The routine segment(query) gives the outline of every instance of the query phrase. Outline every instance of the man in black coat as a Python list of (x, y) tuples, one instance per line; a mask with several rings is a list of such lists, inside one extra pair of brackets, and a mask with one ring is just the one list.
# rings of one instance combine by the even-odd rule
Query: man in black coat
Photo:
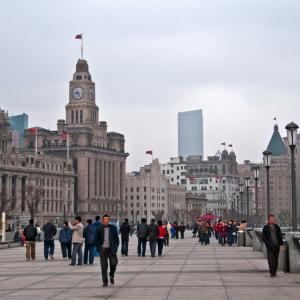
[(268, 224), (264, 225), (262, 237), (267, 249), (267, 255), (269, 267), (270, 276), (273, 277), (277, 276), (276, 274), (278, 265), (278, 261), (280, 249), (280, 247), (284, 247), (284, 244), (280, 227), (276, 224), (276, 220), (274, 216), (272, 214), (268, 216)]
[(37, 230), (34, 226), (34, 220), (30, 219), (29, 222), (29, 223), (25, 228), (23, 232), (24, 235), (26, 240), (25, 245), (26, 243), (26, 257), (27, 261), (29, 261), (31, 256), (32, 261), (33, 260), (35, 260), (35, 243), (37, 235)]
[(118, 262), (117, 254), (119, 243), (119, 238), (117, 230), (114, 225), (109, 224), (111, 218), (107, 215), (104, 215), (102, 219), (102, 225), (98, 226), (95, 232), (95, 243), (96, 247), (100, 253), (100, 260), (102, 273), (103, 287), (108, 287), (108, 272), (107, 274), (108, 266), (108, 260), (110, 265), (110, 270), (109, 274), (110, 282), (113, 286), (114, 282), (114, 276)]
[(121, 239), (121, 252), (122, 256), (128, 256), (128, 249), (129, 237), (131, 229), (131, 225), (130, 227), (128, 218), (125, 218), (124, 221), (120, 227)]

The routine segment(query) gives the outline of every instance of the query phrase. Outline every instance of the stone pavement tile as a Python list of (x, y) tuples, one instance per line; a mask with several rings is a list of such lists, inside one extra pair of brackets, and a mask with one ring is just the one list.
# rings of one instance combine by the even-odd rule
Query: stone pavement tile
[(30, 300), (34, 299), (43, 300), (49, 299), (49, 297), (53, 296), (58, 293), (56, 289), (48, 290), (43, 289), (41, 290), (38, 289), (36, 290), (21, 289), (17, 291), (9, 294), (10, 295), (3, 295), (5, 296), (1, 297), (1, 300), (12, 299), (20, 300), (21, 299)]
[(47, 279), (49, 277), (45, 276), (25, 276), (27, 277), (23, 277), (22, 280), (18, 280), (18, 278), (14, 278), (12, 277), (9, 279), (0, 283), (2, 284), (0, 286), (2, 291), (3, 288), (4, 289), (8, 290), (10, 289), (23, 288), (29, 285), (36, 284), (34, 283), (39, 282)]
[(110, 297), (109, 296), (109, 300), (113, 299), (116, 300), (141, 300), (139, 299), (146, 300), (164, 300), (166, 299), (170, 289), (169, 287), (148, 287), (150, 288), (144, 287), (125, 287), (118, 290)]
[(72, 275), (59, 275), (55, 277), (48, 277), (50, 278), (43, 281), (36, 283), (34, 283), (30, 286), (35, 289), (46, 288), (56, 288), (71, 287), (80, 283), (81, 281), (82, 283), (82, 277), (76, 277)]
[(188, 287), (190, 288), (182, 287), (173, 287), (167, 299), (168, 300), (180, 300), (199, 300), (203, 299), (216, 300), (227, 300), (226, 292), (225, 291), (224, 287)]
[(283, 291), (275, 286), (263, 286), (265, 287), (256, 286), (248, 287), (243, 286), (239, 287), (226, 287), (227, 295), (228, 293), (228, 298), (231, 300), (241, 300), (239, 299), (247, 300), (251, 300), (255, 299), (262, 300), (290, 300), (287, 294)]
[(167, 272), (166, 271), (170, 273), (174, 272), (178, 272), (182, 267), (182, 265), (151, 265), (147, 268), (147, 272), (155, 271), (160, 272), (158, 271), (165, 272)]
[(182, 271), (186, 272), (190, 271), (190, 272), (194, 271), (198, 273), (213, 272), (217, 272), (218, 270), (218, 266), (214, 264), (210, 264), (212, 265), (185, 265), (182, 270)]
[(222, 275), (223, 282), (226, 287), (229, 286), (239, 286), (243, 287), (248, 286), (267, 286), (273, 283), (271, 278), (270, 278), (268, 274), (262, 273), (231, 273), (229, 274), (227, 273)]
[(207, 274), (203, 273), (199, 274), (183, 274), (181, 273), (178, 277), (174, 285), (174, 286), (181, 285), (186, 285), (188, 290), (189, 288), (190, 290), (190, 286), (223, 286), (222, 276), (215, 274)]
[(127, 286), (145, 286), (143, 287), (151, 286), (158, 287), (163, 286), (161, 287), (168, 286), (172, 286), (172, 285), (175, 280), (177, 276), (177, 273), (167, 274), (168, 275), (156, 274), (155, 275), (151, 274), (144, 273), (136, 276), (127, 283)]

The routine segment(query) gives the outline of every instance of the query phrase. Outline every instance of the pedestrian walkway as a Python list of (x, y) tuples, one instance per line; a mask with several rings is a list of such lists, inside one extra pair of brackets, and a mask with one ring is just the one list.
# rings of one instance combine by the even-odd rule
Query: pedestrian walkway
[(37, 246), (37, 262), (25, 262), (25, 249), (19, 248), (0, 250), (0, 299), (34, 299), (38, 300), (47, 299), (139, 299), (146, 300), (171, 299), (207, 299), (214, 300), (225, 299), (262, 300), (273, 299), (283, 300), (300, 299), (300, 274), (280, 274), (276, 279), (271, 279), (267, 273), (267, 263), (261, 253), (253, 252), (251, 248), (223, 247), (214, 242), (208, 246), (202, 246), (188, 234), (185, 240), (172, 240), (163, 257), (149, 258), (149, 249), (146, 258), (136, 257), (136, 240), (134, 236), (130, 241), (129, 257), (119, 257), (119, 263), (116, 275), (116, 283), (114, 287), (102, 288), (99, 260), (92, 266), (68, 266), (69, 262), (62, 260), (60, 252), (56, 246), (55, 261), (44, 261), (42, 254), (42, 242)]

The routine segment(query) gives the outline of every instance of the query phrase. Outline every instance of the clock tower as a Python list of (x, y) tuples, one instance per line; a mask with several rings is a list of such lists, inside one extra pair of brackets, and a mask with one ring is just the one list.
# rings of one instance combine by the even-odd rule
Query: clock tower
[(69, 83), (69, 101), (66, 107), (66, 125), (69, 126), (85, 126), (83, 127), (97, 125), (99, 117), (99, 109), (95, 102), (95, 84), (92, 80), (88, 65), (86, 60), (82, 59), (78, 59), (76, 66), (76, 70), (73, 75), (73, 79)]

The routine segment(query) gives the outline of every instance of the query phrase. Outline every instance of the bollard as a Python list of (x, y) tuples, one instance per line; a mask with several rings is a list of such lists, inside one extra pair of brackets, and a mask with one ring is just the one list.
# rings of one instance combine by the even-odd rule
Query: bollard
[(290, 233), (286, 233), (286, 238), (288, 245), (288, 253), (289, 267), (289, 271), (292, 273), (299, 273), (300, 271), (300, 233), (298, 232), (288, 232)]
[(278, 270), (282, 272), (289, 272), (289, 264), (288, 249), (288, 245), (285, 239), (284, 242), (284, 249), (280, 248), (279, 258), (278, 261)]
[(261, 230), (255, 230), (253, 233), (253, 251), (257, 251), (261, 252), (262, 251), (263, 243), (261, 239)]
[(264, 257), (265, 258), (267, 258), (267, 249), (265, 243), (263, 243), (262, 250)]
[(253, 243), (253, 233), (254, 233), (252, 229), (246, 229), (245, 234), (245, 246), (248, 247), (252, 247)]
[(245, 232), (243, 231), (238, 231), (238, 246), (240, 247), (244, 247), (245, 245)]

